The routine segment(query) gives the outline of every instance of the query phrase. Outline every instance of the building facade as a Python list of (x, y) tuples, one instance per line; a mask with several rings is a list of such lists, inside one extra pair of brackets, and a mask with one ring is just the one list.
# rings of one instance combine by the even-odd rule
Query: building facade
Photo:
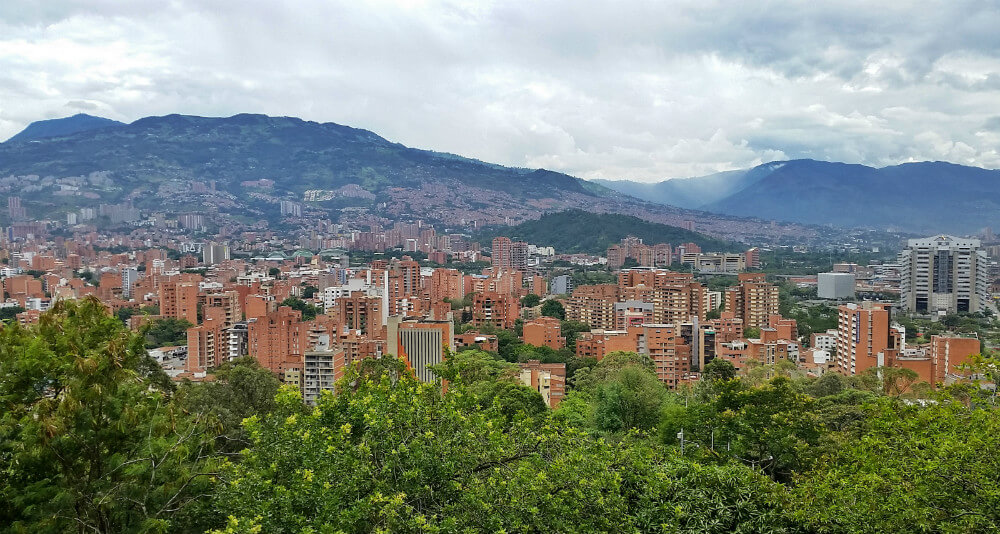
[(438, 379), (430, 367), (444, 362), (446, 352), (455, 350), (453, 321), (449, 320), (434, 321), (410, 320), (397, 316), (391, 316), (389, 320), (387, 331), (387, 353), (393, 356), (402, 358), (419, 380), (432, 383)]
[(823, 299), (846, 299), (855, 297), (855, 279), (854, 274), (848, 273), (840, 273), (832, 272), (830, 273), (819, 273), (817, 277), (817, 297)]
[(537, 360), (530, 360), (520, 364), (519, 380), (524, 385), (538, 391), (547, 405), (553, 409), (557, 408), (563, 397), (565, 392), (566, 371), (564, 363), (558, 363), (544, 364)]
[(866, 301), (860, 304), (846, 304), (838, 307), (838, 329), (836, 350), (837, 370), (847, 376), (861, 374), (869, 368), (888, 366), (893, 354), (886, 351), (899, 351), (901, 340), (897, 330), (891, 328), (890, 303), (875, 303)]
[(558, 350), (564, 347), (566, 343), (566, 338), (561, 335), (561, 321), (553, 317), (541, 317), (527, 322), (523, 326), (523, 340), (526, 344), (536, 346), (545, 346), (553, 349)]
[(766, 282), (764, 273), (742, 273), (738, 275), (739, 285), (730, 287), (725, 291), (725, 310), (733, 313), (736, 318), (742, 319), (744, 326), (758, 328), (766, 327), (771, 316), (779, 313), (779, 287)]
[(978, 239), (962, 239), (952, 236), (941, 235), (933, 237), (908, 240), (908, 247), (900, 253), (901, 276), (900, 289), (900, 304), (903, 309), (918, 313), (953, 313), (981, 311), (987, 303), (989, 286), (987, 269), (988, 263), (986, 252), (982, 250)]

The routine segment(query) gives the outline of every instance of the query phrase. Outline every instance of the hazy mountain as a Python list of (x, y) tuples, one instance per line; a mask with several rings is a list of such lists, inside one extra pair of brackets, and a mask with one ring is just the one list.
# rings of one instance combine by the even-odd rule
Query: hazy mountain
[(775, 162), (744, 170), (727, 171), (700, 177), (672, 179), (654, 183), (647, 183), (624, 180), (617, 181), (609, 180), (593, 180), (609, 188), (629, 195), (663, 204), (693, 209), (715, 202), (746, 188), (763, 178), (782, 165), (782, 162)]
[(739, 245), (680, 228), (646, 221), (634, 217), (616, 214), (597, 214), (579, 210), (568, 210), (544, 215), (538, 220), (527, 221), (516, 226), (502, 227), (481, 233), (476, 237), (483, 243), (489, 242), (493, 237), (502, 236), (531, 243), (552, 246), (560, 253), (584, 253), (603, 254), (609, 246), (630, 235), (638, 237), (648, 244), (668, 243), (675, 245), (692, 241), (707, 251), (724, 251), (741, 250)]
[(630, 182), (599, 182), (609, 187), (653, 201), (723, 214), (774, 220), (851, 227), (870, 227), (929, 233), (943, 232), (970, 233), (1000, 222), (1000, 171), (940, 162), (911, 163), (881, 168), (858, 165), (810, 160), (767, 163), (745, 171), (734, 171), (697, 178), (667, 180), (656, 184), (637, 184)]
[(7, 140), (8, 143), (22, 142), (46, 138), (66, 136), (81, 132), (124, 125), (122, 122), (81, 113), (70, 117), (38, 121), (29, 124), (24, 130)]
[(971, 233), (1000, 222), (1000, 171), (940, 162), (911, 163), (878, 169), (861, 165), (799, 160), (791, 161), (770, 173), (751, 187), (745, 188), (722, 199), (703, 206), (706, 210), (734, 215), (752, 216), (804, 223), (891, 228), (924, 233)]

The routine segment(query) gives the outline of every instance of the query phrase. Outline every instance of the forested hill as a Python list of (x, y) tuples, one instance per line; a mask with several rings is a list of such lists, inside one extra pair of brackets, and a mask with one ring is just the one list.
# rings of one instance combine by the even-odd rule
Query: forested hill
[(567, 210), (544, 215), (539, 219), (525, 222), (515, 226), (489, 229), (476, 236), (480, 242), (486, 244), (495, 237), (504, 236), (542, 246), (553, 246), (557, 253), (582, 253), (603, 254), (609, 246), (628, 236), (640, 237), (646, 244), (668, 243), (672, 245), (689, 242), (697, 243), (705, 251), (736, 251), (742, 249), (740, 244), (715, 238), (681, 228), (647, 221), (628, 215), (592, 213), (580, 210)]

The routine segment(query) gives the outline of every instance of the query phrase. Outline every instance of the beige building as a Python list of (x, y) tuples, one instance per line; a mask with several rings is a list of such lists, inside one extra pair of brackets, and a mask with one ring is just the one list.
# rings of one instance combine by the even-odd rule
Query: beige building
[(988, 262), (986, 252), (982, 250), (978, 239), (962, 239), (952, 236), (941, 235), (933, 237), (909, 240), (907, 249), (900, 253), (901, 274), (900, 293), (901, 308), (918, 313), (944, 313), (977, 312), (983, 309), (988, 301), (989, 282), (987, 272)]

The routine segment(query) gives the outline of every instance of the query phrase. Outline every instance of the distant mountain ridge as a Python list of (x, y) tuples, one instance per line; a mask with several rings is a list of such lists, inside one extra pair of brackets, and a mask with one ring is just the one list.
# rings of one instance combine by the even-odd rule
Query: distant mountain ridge
[(599, 181), (603, 185), (627, 194), (647, 192), (643, 197), (655, 202), (728, 215), (810, 224), (887, 229), (924, 233), (975, 233), (985, 227), (1000, 224), (1000, 171), (943, 162), (909, 163), (881, 168), (852, 164), (811, 160), (793, 160), (767, 163), (744, 171), (733, 171), (695, 178), (669, 180), (653, 184), (638, 184), (631, 182)]
[[(632, 215), (648, 221), (678, 226), (694, 223), (704, 233), (749, 241), (815, 238), (821, 231), (796, 225), (761, 225), (753, 221), (661, 205), (634, 198), (595, 183), (550, 170), (513, 168), (444, 153), (412, 148), (385, 139), (370, 131), (332, 123), (320, 123), (289, 117), (243, 114), (227, 117), (203, 117), (175, 114), (140, 119), (130, 124), (112, 124), (69, 132), (65, 124), (81, 125), (82, 118), (33, 126), (0, 146), (0, 191), (21, 196), (32, 218), (64, 219), (64, 213), (81, 208), (112, 205), (133, 207), (147, 213), (198, 213), (218, 226), (226, 224), (285, 223), (289, 217), (279, 208), (284, 201), (301, 204), (303, 219), (348, 222), (361, 227), (398, 220), (423, 220), (457, 228), (515, 224), (549, 213), (571, 209)], [(7, 214), (0, 210), (0, 224)]]
[[(523, 194), (548, 193), (555, 187), (563, 193), (597, 196), (614, 192), (566, 175), (544, 170), (510, 169), (449, 155), (411, 148), (388, 141), (370, 131), (332, 123), (316, 123), (295, 118), (245, 114), (222, 118), (175, 115), (148, 117), (113, 128), (82, 130), (58, 137), (41, 131), (50, 121), (35, 123), (6, 143), (0, 144), (0, 174), (45, 173), (56, 175), (77, 175), (95, 171), (109, 171), (127, 186), (168, 181), (213, 180), (227, 189), (247, 180), (274, 179), (276, 192), (298, 196), (305, 188), (330, 189), (354, 183), (374, 192), (394, 187), (417, 186), (423, 182), (448, 179), (496, 190), (517, 190)], [(41, 143), (22, 143), (27, 138), (40, 139)]]
[(770, 166), (779, 164), (768, 164), (746, 170), (725, 171), (701, 177), (671, 179), (655, 183), (646, 183), (627, 181), (593, 180), (601, 185), (638, 198), (642, 198), (658, 203), (695, 209), (724, 198), (751, 185), (764, 177), (772, 170)]
[(31, 123), (22, 131), (6, 141), (10, 143), (23, 142), (47, 138), (65, 136), (97, 129), (125, 125), (125, 123), (101, 117), (81, 113), (69, 117), (38, 121)]

